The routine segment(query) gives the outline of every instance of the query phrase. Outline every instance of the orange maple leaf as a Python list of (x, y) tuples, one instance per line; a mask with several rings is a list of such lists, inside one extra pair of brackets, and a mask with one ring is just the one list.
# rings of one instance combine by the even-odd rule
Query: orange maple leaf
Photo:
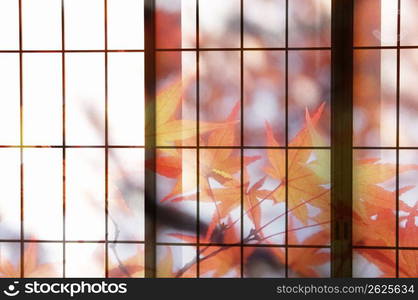
[[(311, 205), (320, 209), (320, 213), (312, 218), (319, 222), (329, 219), (329, 212), (330, 200), (329, 189), (325, 186), (330, 183), (329, 172), (329, 155), (328, 151), (318, 151), (296, 148), (288, 151), (288, 179), (287, 184), (289, 209), (303, 224), (307, 224), (310, 217), (306, 200)], [(264, 168), (265, 173), (283, 183), (278, 188), (271, 196), (274, 201), (281, 202), (285, 201), (286, 179), (286, 166), (279, 163), (285, 161), (285, 153), (282, 151), (275, 151), (269, 148), (268, 153), (269, 164)], [(315, 127), (321, 116), (325, 104), (322, 104), (312, 117), (307, 111), (306, 116), (306, 124), (296, 136), (289, 144), (289, 147), (297, 147), (313, 145), (318, 146), (318, 142), (321, 142), (320, 136)], [(266, 123), (267, 142), (269, 146), (277, 147), (279, 144), (274, 137), (270, 125)], [(316, 156), (316, 160), (312, 160), (312, 156)]]
[[(187, 85), (188, 79), (184, 80), (177, 80), (158, 92), (155, 107), (156, 136), (155, 136), (157, 145), (162, 146), (167, 146), (174, 145), (176, 141), (186, 140), (195, 137), (197, 133), (196, 120), (186, 120), (178, 118), (177, 116), (183, 100), (183, 85)], [(224, 127), (224, 123), (199, 122), (199, 130), (201, 134)], [(152, 105), (148, 104), (146, 108), (146, 114), (151, 116)], [(146, 128), (150, 128), (152, 120), (150, 118), (145, 125)]]
[[(354, 238), (355, 245), (393, 246), (395, 242), (396, 214), (395, 208), (396, 198), (396, 191), (390, 191), (379, 185), (396, 177), (397, 164), (385, 163), (380, 163), (378, 158), (354, 160), (353, 192), (354, 202), (353, 206)], [(398, 165), (399, 174), (418, 169), (418, 165)], [(398, 191), (400, 196), (415, 186), (405, 186)]]
[[(206, 141), (201, 141), (201, 146), (210, 145), (214, 149), (200, 149), (200, 171), (199, 169), (201, 197), (202, 201), (213, 201), (212, 189), (209, 183), (209, 178), (213, 178), (222, 184), (226, 184), (226, 187), (233, 187), (239, 184), (239, 175), (238, 173), (241, 169), (241, 157), (237, 155), (237, 150), (222, 147), (234, 142), (235, 136), (235, 132), (236, 120), (240, 107), (238, 102), (235, 106), (230, 114), (225, 121), (223, 127), (214, 129), (208, 134)], [(195, 181), (190, 179), (196, 177), (196, 160), (184, 158), (187, 154), (185, 150), (173, 149), (164, 149), (157, 152), (157, 163), (156, 170), (158, 174), (171, 178), (177, 178), (176, 183), (172, 190), (161, 201), (163, 202), (171, 199), (172, 201), (195, 200), (195, 193), (184, 197), (182, 195), (190, 192), (195, 189)], [(245, 156), (243, 164), (245, 166), (260, 158), (259, 156)], [(234, 197), (239, 198), (240, 193), (235, 192)]]

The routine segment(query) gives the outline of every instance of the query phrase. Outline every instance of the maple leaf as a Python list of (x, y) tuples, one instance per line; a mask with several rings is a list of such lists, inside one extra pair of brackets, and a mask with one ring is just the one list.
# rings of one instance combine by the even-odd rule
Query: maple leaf
[[(262, 235), (260, 228), (261, 211), (259, 205), (260, 201), (267, 198), (279, 202), (284, 201), (286, 185), (288, 192), (289, 211), (304, 225), (311, 226), (313, 220), (324, 225), (329, 219), (330, 204), (329, 199), (330, 167), (329, 151), (317, 149), (308, 150), (297, 147), (327, 146), (316, 127), (324, 108), (323, 103), (312, 115), (306, 110), (306, 123), (299, 133), (290, 141), (289, 146), (295, 149), (288, 149), (288, 180), (286, 184), (285, 151), (267, 149), (268, 164), (264, 168), (266, 175), (276, 179), (281, 183), (274, 191), (261, 190), (265, 178), (261, 179), (250, 187), (248, 182), (243, 183), (244, 208), (254, 225), (256, 233)], [(237, 104), (225, 122), (225, 127), (208, 131), (204, 141), (201, 136), (201, 145), (219, 146), (218, 149), (202, 149), (200, 160), (200, 201), (213, 201), (216, 209), (205, 235), (201, 238), (201, 242), (211, 243), (214, 232), (222, 232), (223, 243), (237, 243), (240, 238), (233, 234), (234, 226), (228, 227), (231, 221), (228, 215), (241, 204), (241, 191), (240, 179), (241, 159), (236, 150), (222, 147), (234, 143), (236, 136), (233, 121), (236, 117), (239, 108)], [(396, 226), (394, 206), (396, 193), (385, 189), (380, 185), (396, 176), (396, 164), (379, 163), (379, 159), (354, 160), (354, 194), (355, 200), (353, 218), (355, 225), (354, 243), (393, 246)], [(161, 166), (157, 171), (160, 175), (177, 179), (177, 184), (164, 200), (172, 199), (172, 201), (195, 200), (196, 194), (182, 196), (196, 187), (193, 182), (188, 188), (187, 181), (197, 171), (195, 161), (190, 162), (184, 158), (179, 150), (165, 150), (159, 153)], [(201, 254), (201, 274), (211, 274), (216, 277), (225, 275), (229, 272), (238, 272), (241, 266), (240, 249), (232, 245), (223, 247), (212, 246), (204, 248)], [(329, 261), (329, 254), (324, 252), (319, 248), (292, 248), (288, 259), (289, 267), (295, 272), (301, 275), (314, 277), (319, 276), (315, 268)], [(386, 276), (393, 271), (393, 258), (385, 252), (377, 250), (364, 255), (371, 263), (376, 264)], [(407, 221), (407, 226), (400, 228), (400, 235), (416, 247), (417, 229), (412, 220), (414, 214), (410, 213), (411, 217)], [(325, 244), (329, 239), (329, 228), (325, 228), (302, 241), (304, 245)], [(273, 135), (270, 125), (266, 123), (267, 144), (274, 147), (279, 146)], [(248, 172), (246, 167), (261, 157), (243, 157), (244, 172)], [(399, 174), (417, 169), (417, 165), (399, 165)], [(188, 242), (195, 242), (195, 236), (172, 235)], [(318, 208), (320, 212), (315, 216), (310, 215), (309, 205)], [(410, 190), (414, 186), (405, 186), (398, 191), (400, 195)], [(296, 237), (291, 234), (294, 230), (289, 230), (289, 243), (297, 242)], [(275, 250), (276, 255), (284, 262), (283, 251)], [(402, 274), (412, 275), (408, 270), (401, 270)], [(410, 254), (405, 253), (405, 259), (413, 259)], [(402, 212), (409, 209), (401, 203)], [(229, 223), (222, 223), (222, 219), (227, 218)], [(210, 178), (215, 180), (216, 184), (211, 184)]]
[[(353, 196), (355, 200), (353, 205), (354, 241), (357, 245), (362, 245), (366, 244), (376, 246), (393, 246), (395, 241), (395, 230), (396, 226), (395, 219), (395, 213), (396, 191), (390, 191), (379, 185), (390, 180), (395, 178), (397, 170), (396, 164), (386, 163), (379, 163), (379, 158), (370, 158), (368, 159), (359, 159), (354, 161), (353, 192)], [(418, 165), (398, 165), (399, 174), (418, 169)], [(405, 193), (415, 186), (405, 186), (399, 190), (399, 195)]]
[[(240, 198), (240, 194), (236, 186), (239, 186), (238, 178), (234, 178), (241, 169), (241, 157), (236, 155), (237, 150), (222, 147), (232, 143), (235, 139), (235, 132), (236, 120), (241, 105), (238, 101), (225, 121), (222, 128), (213, 129), (209, 134), (206, 142), (202, 141), (201, 146), (210, 145), (214, 149), (202, 149), (200, 152), (200, 171), (199, 169), (201, 197), (202, 201), (213, 201), (213, 192), (208, 179), (212, 178), (229, 188), (230, 195), (236, 200)], [(164, 149), (157, 152), (157, 163), (156, 170), (158, 174), (171, 178), (177, 178), (176, 183), (172, 190), (160, 201), (164, 202), (170, 199), (173, 201), (195, 200), (196, 194), (194, 193), (185, 197), (181, 194), (187, 194), (195, 190), (195, 181), (190, 179), (196, 177), (196, 160), (190, 159), (184, 159), (185, 154), (185, 150)], [(244, 156), (243, 160), (244, 167), (260, 158), (259, 156)]]
[(395, 231), (396, 225), (395, 214), (392, 209), (386, 209), (382, 208), (377, 211), (373, 214), (368, 215), (363, 217), (358, 214), (356, 210), (353, 211), (353, 241), (355, 245), (362, 245), (385, 246), (394, 245), (395, 237)]
[[(319, 277), (321, 276), (315, 268), (320, 266), (330, 261), (330, 256), (328, 252), (324, 252), (323, 253), (324, 249), (318, 248), (292, 248), (289, 257), (288, 265), (290, 269), (299, 274), (305, 277)], [(317, 236), (315, 233), (310, 239), (317, 242)]]
[[(210, 258), (203, 260), (200, 264), (200, 270), (203, 276), (204, 274), (209, 273), (211, 277), (221, 277), (231, 272), (236, 272), (234, 273), (239, 274), (241, 269), (241, 251), (240, 247), (226, 247), (228, 246), (220, 247), (216, 246), (212, 246), (205, 249), (202, 254), (203, 258), (208, 257)], [(245, 253), (245, 257), (249, 257), (249, 253)]]
[[(157, 150), (157, 155), (156, 172), (159, 174), (169, 178), (175, 178), (179, 177), (182, 173), (182, 154), (181, 150), (175, 151), (174, 155), (164, 155), (170, 153), (170, 151), (164, 150)], [(148, 163), (145, 165), (150, 166)]]
[[(262, 238), (264, 233), (260, 230), (261, 226), (261, 208), (260, 203), (267, 198), (270, 193), (270, 191), (260, 189), (263, 185), (267, 177), (263, 177), (256, 182), (250, 187), (249, 182), (245, 182), (243, 186), (243, 200), (245, 215), (247, 215), (252, 222), (254, 226), (253, 230), (258, 232), (258, 238)], [(211, 196), (217, 205), (217, 211), (215, 215), (218, 219), (218, 224), (221, 219), (226, 217), (235, 209), (240, 207), (241, 203), (241, 186), (238, 182), (234, 182), (232, 186), (227, 188), (211, 189)], [(248, 179), (248, 175), (243, 177)]]
[[(156, 122), (156, 143), (160, 146), (165, 146), (174, 145), (174, 142), (189, 139), (195, 137), (197, 133), (196, 128), (197, 128), (195, 120), (185, 120), (176, 118), (176, 117), (181, 105), (183, 97), (183, 84), (187, 84), (188, 80), (176, 80), (157, 93), (157, 98), (155, 106)], [(221, 123), (199, 122), (199, 129), (200, 135), (223, 127), (227, 124)], [(146, 105), (146, 115), (152, 115), (151, 113), (153, 108), (151, 104)], [(152, 120), (150, 119), (145, 123), (145, 128), (150, 128)], [(151, 138), (148, 134), (146, 138)]]
[[(261, 227), (261, 215), (260, 199), (264, 200), (266, 197), (266, 191), (260, 189), (263, 185), (267, 177), (263, 177), (252, 186), (253, 187), (248, 188), (248, 182), (243, 186), (245, 187), (244, 210), (248, 212), (248, 216), (252, 221), (254, 225), (254, 230), (258, 231)], [(264, 233), (260, 232), (259, 238), (263, 238), (263, 234)]]
[[(207, 196), (201, 198), (203, 203), (204, 202), (212, 201), (216, 206), (216, 215), (218, 218), (218, 222), (229, 215), (234, 210), (240, 207), (241, 203), (241, 183), (237, 180), (232, 180), (227, 182), (226, 182), (222, 188), (214, 188), (208, 187)], [(248, 212), (248, 216), (252, 221), (256, 229), (260, 227), (261, 211), (259, 204), (260, 199), (265, 199), (267, 191), (260, 189), (266, 178), (264, 177), (250, 187), (248, 182), (243, 183), (243, 198), (244, 210)]]
[[(306, 277), (318, 277), (319, 275), (315, 268), (316, 267), (322, 265), (330, 260), (330, 256), (329, 253), (324, 253), (322, 248), (291, 248), (289, 252), (288, 259), (288, 265), (293, 271), (302, 275)], [(326, 245), (329, 241), (329, 233), (325, 230), (315, 233), (303, 240), (302, 245)], [(300, 243), (297, 238), (295, 230), (289, 230), (287, 234), (288, 243), (291, 245), (299, 245)], [(289, 227), (292, 227), (292, 221), (289, 222)]]
[[(25, 277), (49, 277), (55, 273), (53, 264), (45, 263), (43, 264), (38, 262), (38, 246), (34, 243), (30, 243), (27, 247), (24, 252), (24, 271)], [(20, 265), (14, 265), (13, 263), (1, 256), (0, 257), (0, 277), (16, 278), (20, 277)]]
[[(314, 217), (316, 221), (321, 222), (329, 218), (329, 189), (325, 186), (330, 183), (329, 172), (329, 151), (317, 151), (302, 149), (292, 149), (288, 151), (288, 179), (287, 183), (289, 208), (298, 219), (304, 224), (308, 224), (309, 215), (308, 206), (304, 202), (309, 200), (309, 204), (320, 209), (320, 214)], [(265, 173), (283, 183), (279, 187), (270, 197), (276, 202), (282, 202), (285, 200), (286, 180), (286, 166), (277, 162), (285, 162), (285, 152), (267, 149), (269, 163), (264, 169)], [(322, 104), (312, 116), (306, 111), (306, 124), (289, 144), (290, 147), (297, 147), (313, 145), (315, 140), (315, 147), (321, 139), (319, 134), (315, 128), (322, 114), (325, 104)], [(279, 144), (274, 137), (269, 123), (266, 123), (267, 145), (278, 148)], [(314, 160), (311, 160), (312, 156), (316, 156)]]
[[(395, 192), (389, 191), (379, 187), (374, 195), (373, 184), (378, 184), (380, 180), (385, 181), (396, 176), (396, 166), (392, 164), (377, 164), (378, 159), (370, 159), (366, 160), (360, 160), (359, 165), (375, 178), (364, 178), (367, 183), (363, 187), (362, 193), (367, 193), (367, 188), (371, 188), (371, 195), (357, 194), (359, 197), (363, 197), (367, 199), (355, 203), (353, 215), (354, 225), (354, 242), (356, 245), (391, 246), (395, 246), (396, 229)], [(400, 224), (405, 224), (399, 227), (399, 238), (403, 246), (410, 246), (415, 247), (418, 243), (418, 231), (415, 223), (415, 219), (417, 215), (418, 203), (413, 207), (408, 206), (404, 202), (400, 201), (399, 205), (400, 211), (407, 214), (399, 217)], [(368, 260), (372, 264), (378, 267), (382, 273), (381, 277), (394, 277), (396, 266), (396, 257), (393, 251), (381, 250), (377, 249), (372, 251), (358, 249), (358, 252)], [(399, 252), (399, 272), (402, 277), (415, 277), (417, 274), (418, 266), (415, 253), (409, 253), (406, 249)], [(400, 172), (404, 172), (415, 169), (417, 166), (409, 165), (399, 165)], [(399, 190), (400, 195), (413, 187), (407, 186)], [(363, 178), (359, 176), (359, 180)]]
[[(221, 183), (225, 182), (229, 180), (233, 180), (233, 175), (241, 170), (241, 157), (238, 155), (236, 150), (231, 148), (222, 148), (226, 145), (233, 145), (236, 138), (235, 128), (236, 123), (232, 122), (237, 119), (240, 107), (240, 103), (238, 101), (225, 121), (225, 123), (229, 125), (224, 128), (215, 130), (209, 134), (206, 143), (202, 142), (203, 146), (207, 145), (213, 147), (213, 149), (205, 149), (201, 151), (200, 167), (200, 171), (203, 175), (203, 177), (212, 177)], [(242, 159), (245, 166), (260, 158), (259, 156), (244, 156)]]
[[(353, 191), (357, 206), (355, 210), (365, 218), (367, 215), (365, 204), (372, 205), (378, 208), (384, 208), (393, 209), (394, 207), (395, 192), (391, 192), (378, 185), (396, 177), (397, 164), (385, 163), (378, 163), (379, 158), (370, 158), (368, 159), (359, 159), (354, 162)], [(418, 170), (418, 165), (409, 164), (407, 165), (399, 165), (399, 174), (414, 170)], [(401, 194), (409, 190), (414, 186), (408, 186), (400, 189), (400, 194)]]
[[(366, 258), (369, 263), (374, 265), (379, 268), (381, 273), (380, 277), (395, 277), (396, 271), (396, 258), (395, 251), (388, 250), (384, 249), (372, 249), (374, 250), (357, 249), (356, 251), (364, 257)], [(418, 273), (418, 258), (417, 251), (411, 250), (399, 250), (399, 271), (400, 277), (416, 277)]]

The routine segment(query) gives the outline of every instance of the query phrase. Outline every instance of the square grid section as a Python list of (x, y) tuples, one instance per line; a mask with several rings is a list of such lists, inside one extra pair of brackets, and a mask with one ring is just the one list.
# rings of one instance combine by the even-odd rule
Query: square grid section
[(0, 2), (2, 32), (0, 36), (1, 111), (0, 158), (2, 165), (2, 188), (0, 231), (0, 255), (2, 263), (10, 263), (14, 270), (0, 276), (13, 277), (143, 277), (144, 217), (143, 201), (144, 177), (144, 10), (144, 2), (139, 0), (9, 0)]

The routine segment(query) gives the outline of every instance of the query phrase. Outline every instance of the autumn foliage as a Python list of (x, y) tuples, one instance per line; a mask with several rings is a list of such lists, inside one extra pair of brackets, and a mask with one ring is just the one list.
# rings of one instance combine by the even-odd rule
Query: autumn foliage
[[(159, 277), (196, 276), (196, 265), (199, 260), (199, 276), (240, 276), (241, 264), (251, 264), (256, 253), (263, 251), (265, 256), (273, 257), (279, 266), (285, 266), (286, 253), (282, 246), (286, 240), (290, 246), (287, 256), (289, 272), (295, 276), (330, 276), (322, 270), (331, 262), (327, 247), (330, 243), (330, 164), (329, 151), (323, 148), (309, 149), (309, 147), (327, 147), (326, 142), (317, 125), (323, 115), (325, 102), (312, 112), (305, 110), (305, 124), (289, 142), (289, 151), (282, 150), (272, 131), (272, 124), (265, 123), (265, 136), (267, 148), (259, 155), (252, 155), (229, 146), (237, 142), (236, 127), (240, 125), (239, 116), (240, 106), (238, 102), (224, 122), (199, 124), (199, 159), (199, 172), (197, 172), (197, 157), (185, 157), (187, 152), (179, 148), (158, 149), (156, 173), (171, 180), (175, 183), (159, 200), (162, 204), (168, 202), (174, 207), (182, 202), (199, 202), (211, 212), (211, 218), (198, 237), (201, 244), (197, 255), (188, 262), (178, 263), (169, 247), (157, 267)], [(354, 246), (370, 246), (395, 247), (396, 215), (396, 192), (381, 185), (396, 177), (396, 164), (381, 162), (379, 157), (365, 159), (356, 159), (354, 165), (355, 179), (353, 183), (354, 193)], [(177, 119), (182, 97), (180, 83), (175, 83), (159, 93), (157, 100), (157, 139), (161, 138), (160, 145), (169, 146), (196, 146), (197, 125), (194, 121)], [(416, 247), (417, 229), (414, 221), (417, 214), (417, 207), (410, 207), (400, 200), (399, 236)], [(394, 276), (396, 261), (392, 252), (384, 250), (363, 251), (359, 249), (358, 253), (380, 270), (382, 276)], [(400, 271), (402, 276), (417, 276), (416, 255), (413, 251), (399, 251)], [(168, 235), (177, 242), (196, 243), (195, 233), (177, 233), (174, 229)], [(417, 170), (417, 165), (399, 165), (399, 174)], [(247, 248), (241, 253), (239, 245), (241, 240), (249, 246), (259, 245)], [(253, 166), (257, 165), (263, 176), (255, 176)], [(399, 190), (400, 196), (414, 186), (406, 186)], [(287, 218), (287, 233), (284, 226), (277, 226)], [(199, 190), (196, 190), (196, 173), (199, 177)], [(170, 135), (165, 128), (166, 124), (170, 124)], [(241, 234), (240, 221), (245, 223)], [(243, 216), (241, 221), (239, 210)]]

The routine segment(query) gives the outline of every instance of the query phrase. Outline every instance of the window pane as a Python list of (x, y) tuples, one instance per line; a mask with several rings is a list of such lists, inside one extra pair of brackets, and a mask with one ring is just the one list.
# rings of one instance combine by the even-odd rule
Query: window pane
[(413, 0), (401, 0), (401, 45), (418, 46), (418, 22), (416, 17), (418, 13), (418, 5), (417, 1)]
[(287, 185), (288, 191), (288, 243), (292, 245), (326, 245), (330, 244), (331, 200), (330, 193), (330, 150), (288, 150), (288, 181)]
[[(240, 53), (233, 51), (208, 51), (200, 53), (200, 99), (200, 120), (203, 121), (200, 125), (201, 128), (205, 127), (203, 122), (218, 123), (224, 122), (226, 128), (220, 130), (227, 129), (229, 134), (220, 140), (216, 140), (207, 138), (207, 146), (232, 146), (239, 145), (240, 141), (239, 121), (240, 117)], [(207, 133), (204, 137), (208, 137)]]
[(108, 25), (107, 29), (108, 37), (108, 45), (109, 49), (144, 49), (144, 11), (143, 13), (144, 4), (143, 0), (108, 0), (107, 5), (108, 17)]
[(240, 47), (240, 0), (231, 0), (227, 1), (221, 0), (199, 0), (199, 15), (200, 43), (200, 47), (205, 48), (235, 48)]
[(399, 164), (400, 172), (399, 178), (400, 190), (400, 208), (399, 240), (400, 246), (409, 247), (418, 247), (417, 233), (418, 213), (417, 209), (418, 199), (418, 190), (417, 186), (418, 180), (418, 150), (401, 150), (399, 153), (400, 160)]
[(288, 259), (289, 277), (295, 277), (299, 278), (304, 277), (312, 277), (310, 278), (319, 277), (330, 277), (330, 250), (325, 248), (288, 248)]
[[(289, 103), (288, 112), (289, 110), (288, 123), (289, 137), (291, 146), (325, 146), (330, 144), (330, 94), (331, 76), (330, 72), (331, 64), (331, 58), (330, 51), (318, 51), (290, 51), (288, 60), (289, 68)], [(321, 139), (297, 139), (296, 137), (303, 129), (308, 120), (306, 113), (307, 109), (313, 124)]]
[(331, 42), (331, 0), (291, 0), (289, 3), (289, 47), (329, 47)]
[(400, 73), (400, 135), (399, 137), (401, 146), (418, 146), (418, 131), (412, 129), (416, 127), (416, 121), (418, 118), (418, 86), (415, 80), (418, 74), (418, 49), (409, 49), (405, 50), (401, 50)]
[(105, 105), (104, 86), (105, 82), (104, 73), (104, 55), (97, 53), (71, 53), (66, 55), (66, 127), (66, 134), (67, 144), (74, 145), (104, 145), (104, 113)]
[(191, 262), (196, 259), (196, 250), (194, 247), (186, 246), (157, 246), (157, 278), (169, 278), (180, 277), (191, 278), (196, 277), (196, 264), (187, 265)]
[(100, 149), (67, 149), (66, 154), (66, 190), (67, 194), (66, 201), (66, 238), (70, 240), (102, 240), (105, 236), (105, 189), (104, 150)]
[(144, 57), (142, 53), (108, 53), (108, 114), (109, 136), (109, 144), (114, 145), (144, 145)]
[(355, 249), (353, 255), (353, 277), (367, 278), (388, 277), (392, 277), (392, 278), (396, 276), (396, 253), (394, 250), (374, 249)]
[(0, 165), (2, 166), (0, 169), (0, 178), (2, 178), (0, 185), (2, 193), (2, 197), (0, 197), (0, 239), (15, 239), (20, 237), (20, 233), (21, 219), (20, 215), (21, 211), (20, 206), (20, 191), (21, 187), (20, 174), (20, 149), (4, 148), (0, 148)]
[(28, 145), (58, 145), (62, 143), (62, 87), (61, 54), (37, 54), (24, 54), (23, 61), (23, 65), (24, 69), (23, 73), (24, 119), (24, 143)]
[(353, 154), (354, 159), (353, 174), (353, 245), (380, 246), (395, 246), (396, 224), (396, 184), (396, 152), (392, 150), (355, 150)]
[(0, 1), (0, 29), (1, 27), (0, 36), (0, 50), (14, 50), (19, 49), (19, 0), (9, 0), (7, 1)]
[(192, 149), (187, 149), (165, 150), (162, 149), (157, 152), (157, 183), (158, 215), (157, 242), (182, 242), (187, 243), (196, 242), (196, 206), (197, 179), (196, 176), (196, 150)]
[(162, 0), (156, 0), (156, 48), (190, 48), (195, 47), (196, 43), (196, 0), (172, 0), (168, 1)]
[(117, 243), (113, 244), (109, 244), (109, 278), (144, 278), (144, 246), (141, 244), (126, 244)]
[(65, 48), (74, 50), (99, 49), (104, 49), (104, 1), (100, 0), (65, 0)]
[[(157, 141), (157, 145), (161, 146), (178, 145), (195, 145), (197, 132), (196, 125), (196, 54), (192, 52), (183, 52), (172, 51), (168, 52), (158, 52), (156, 56), (157, 70), (157, 107), (156, 118), (157, 122), (156, 127)], [(205, 132), (206, 126), (202, 126), (201, 133)]]
[(418, 274), (418, 267), (417, 263), (418, 257), (418, 251), (416, 250), (401, 250), (399, 253), (399, 269), (400, 277), (403, 277), (416, 278)]
[(397, 44), (397, 21), (398, 17), (397, 12), (398, 0), (355, 0), (354, 25), (354, 46), (393, 46)]
[(62, 165), (62, 150), (58, 149), (24, 149), (24, 217), (25, 235), (27, 239), (41, 239), (58, 240), (62, 238), (63, 234), (63, 195), (62, 184), (63, 180)]
[(63, 273), (63, 247), (62, 243), (25, 243), (25, 255), (24, 274), (26, 278), (53, 278), (62, 277)]
[(246, 0), (244, 3), (244, 43), (245, 47), (285, 47), (286, 5), (286, 0), (266, 0), (262, 1), (254, 0)]
[(39, 0), (35, 1), (31, 0), (22, 0), (23, 26), (22, 30), (23, 36), (23, 49), (48, 50), (54, 50), (61, 49), (61, 0)]
[(285, 151), (274, 149), (246, 149), (244, 153), (244, 162), (245, 166), (244, 179), (244, 238), (248, 244), (285, 244), (286, 223), (285, 202), (285, 191), (286, 187), (285, 180)]
[(247, 278), (285, 278), (285, 255), (284, 248), (262, 247), (244, 247), (244, 260), (245, 264), (244, 269), (244, 276)]
[(109, 165), (108, 175), (109, 197), (109, 240), (133, 240), (142, 241), (144, 238), (144, 149), (110, 149), (108, 153)]
[(0, 132), (0, 145), (16, 145), (20, 144), (20, 104), (19, 61), (19, 54), (3, 53), (0, 56), (0, 128), (3, 128)]
[(394, 146), (396, 142), (396, 66), (397, 62), (395, 50), (356, 50), (354, 53), (354, 125), (354, 144), (357, 146)]
[(270, 127), (276, 140), (281, 146), (285, 144), (285, 95), (285, 54), (281, 51), (247, 51), (244, 55), (244, 65), (245, 69), (244, 78), (244, 110), (244, 139), (245, 145), (252, 146), (264, 146), (268, 144), (266, 133), (266, 128)]
[(77, 278), (84, 277), (82, 278), (93, 277), (100, 278), (105, 276), (105, 271), (104, 244), (86, 243), (70, 243), (66, 245), (66, 256), (65, 260), (66, 264), (66, 277), (73, 278)]
[[(200, 229), (208, 241), (213, 242), (219, 242), (227, 244), (237, 243), (241, 241), (241, 178), (241, 162), (240, 151), (236, 149), (200, 149), (200, 156)], [(214, 226), (218, 227), (220, 236), (217, 240), (217, 234), (208, 234), (208, 230)]]
[(20, 243), (5, 243), (1, 242), (0, 245), (0, 261), (1, 265), (9, 265), (9, 268), (5, 268), (0, 270), (0, 278), (17, 278), (21, 277), (20, 266)]
[[(239, 278), (241, 275), (241, 248), (232, 246), (228, 247), (214, 247), (206, 247), (202, 249), (200, 267), (200, 274), (202, 278), (211, 278), (215, 277), (230, 278)], [(203, 259), (208, 256), (210, 258)]]

